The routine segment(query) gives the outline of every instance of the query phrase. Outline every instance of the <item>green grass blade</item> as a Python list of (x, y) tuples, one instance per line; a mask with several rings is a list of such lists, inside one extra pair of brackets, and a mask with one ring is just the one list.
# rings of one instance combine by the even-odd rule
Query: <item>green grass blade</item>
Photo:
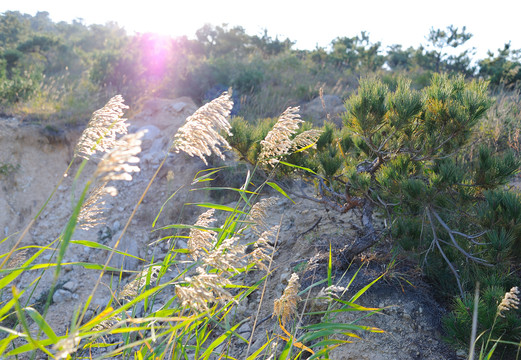
[(268, 341), (257, 350), (249, 356), (248, 356), (246, 360), (254, 360), (256, 359), (258, 355), (260, 355), (265, 348), (271, 343), (272, 339), (271, 339)]
[[(208, 178), (222, 169), (227, 167), (226, 166), (222, 166), (222, 167), (213, 168), (201, 170), (202, 171), (197, 172), (193, 180), (192, 181), (191, 185), (193, 185), (197, 183), (206, 181), (210, 180), (214, 180)], [(209, 170), (210, 172), (201, 176), (197, 176), (201, 173), (208, 172)]]
[(290, 200), (294, 205), (295, 203), (287, 194), (280, 186), (275, 183), (271, 182), (266, 182), (266, 184), (274, 189)]
[(289, 167), (297, 168), (311, 173), (315, 175), (317, 175), (313, 170), (309, 169), (310, 168), (303, 167), (289, 163), (283, 161), (279, 161), (279, 163), (285, 165)]
[(26, 307), (25, 310), (31, 317), (36, 323), (38, 326), (48, 337), (50, 339), (54, 342), (58, 342), (58, 338), (57, 336), (50, 326), (45, 320), (38, 312), (37, 310), (31, 307)]
[(109, 251), (113, 251), (118, 254), (125, 256), (131, 257), (141, 261), (145, 261), (142, 258), (126, 253), (122, 251), (116, 250), (110, 247), (93, 241), (85, 240), (71, 240), (70, 243), (92, 248), (105, 250)]
[(355, 301), (363, 294), (374, 284), (384, 276), (384, 274), (383, 274), (377, 278), (363, 288), (358, 291), (350, 300), (350, 302), (354, 302)]
[(189, 203), (186, 205), (195, 205), (201, 207), (208, 208), (225, 211), (227, 212), (238, 213), (245, 215), (248, 214), (235, 208), (223, 205), (216, 204), (210, 203)]
[[(4, 289), (6, 286), (23, 273), (24, 270), (15, 270), (9, 274), (4, 277), (0, 279), (0, 289)], [(22, 268), (28, 266), (40, 256), (46, 249), (47, 248), (42, 248), (42, 249), (35, 253), (34, 255), (24, 262)]]
[(164, 208), (169, 201), (176, 195), (178, 191), (182, 189), (183, 186), (182, 186), (174, 192), (162, 205), (157, 215), (152, 223), (152, 228), (154, 228), (157, 222), (157, 221), (164, 209)]
[(332, 246), (330, 241), (329, 253), (328, 264), (327, 273), (328, 287), (332, 286)]
[(203, 357), (203, 360), (208, 360), (212, 354), (213, 350), (228, 338), (229, 338), (232, 333), (242, 324), (240, 323), (238, 324), (237, 324), (220, 336), (215, 340), (212, 343), (201, 356)]

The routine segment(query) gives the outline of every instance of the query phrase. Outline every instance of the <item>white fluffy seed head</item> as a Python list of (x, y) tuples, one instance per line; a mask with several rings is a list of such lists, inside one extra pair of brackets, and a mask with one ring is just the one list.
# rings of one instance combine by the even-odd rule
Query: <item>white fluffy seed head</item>
[(227, 119), (230, 114), (233, 107), (233, 102), (229, 94), (225, 92), (220, 97), (201, 107), (191, 116), (186, 119), (185, 123), (175, 134), (173, 147), (175, 152), (183, 151), (191, 156), (196, 156), (200, 158), (208, 165), (206, 157), (214, 153), (222, 159), (225, 159), (224, 155), (219, 148), (230, 149), (230, 145), (221, 134), (222, 131), (232, 137), (231, 126)]
[(109, 181), (121, 180), (132, 181), (132, 173), (141, 171), (138, 165), (132, 165), (140, 161), (136, 155), (141, 152), (141, 139), (145, 133), (139, 131), (138, 133), (126, 135), (120, 139), (118, 146), (108, 153), (104, 155), (95, 172), (94, 175), (102, 184)]
[(104, 107), (94, 112), (86, 128), (83, 132), (77, 144), (73, 156), (88, 159), (97, 152), (106, 152), (117, 146), (120, 142), (115, 138), (119, 134), (123, 135), (128, 133), (126, 119), (122, 117), (124, 113), (124, 110), (129, 108), (124, 104), (124, 100), (121, 95), (117, 95), (110, 99)]
[(281, 115), (276, 123), (261, 143), (261, 151), (259, 157), (259, 162), (273, 166), (277, 164), (282, 156), (289, 154), (293, 143), (290, 137), (295, 134), (299, 126), (304, 121), (300, 119), (299, 111), (299, 107), (288, 107)]

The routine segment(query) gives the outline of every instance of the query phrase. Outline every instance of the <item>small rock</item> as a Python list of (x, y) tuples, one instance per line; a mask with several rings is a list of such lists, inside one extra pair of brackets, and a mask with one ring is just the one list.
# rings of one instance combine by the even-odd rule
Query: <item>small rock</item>
[(73, 295), (71, 292), (64, 289), (57, 289), (53, 296), (53, 302), (55, 303), (59, 303), (72, 300), (73, 299)]
[(138, 132), (143, 130), (144, 134), (144, 137), (143, 135), (142, 141), (151, 140), (155, 139), (157, 137), (161, 134), (161, 132), (159, 128), (153, 125), (146, 125), (144, 126), (139, 128)]
[(119, 221), (117, 220), (115, 221), (114, 222), (112, 228), (113, 231), (116, 232), (120, 230), (121, 229), (121, 225)]
[(111, 240), (113, 235), (113, 231), (107, 226), (103, 226), (97, 233), (98, 237), (98, 242), (101, 243), (106, 243)]
[(456, 355), (458, 358), (466, 358), (467, 356), (466, 351), (462, 349), (458, 349), (460, 350), (457, 350)]
[(64, 284), (62, 288), (71, 292), (75, 292), (77, 290), (78, 284), (75, 282), (71, 280)]
[(186, 104), (182, 102), (177, 102), (179, 103), (175, 103), (170, 107), (177, 112), (179, 112), (183, 110), (185, 108)]
[(87, 322), (93, 318), (94, 312), (93, 310), (89, 308), (86, 312), (84, 318), (83, 322)]

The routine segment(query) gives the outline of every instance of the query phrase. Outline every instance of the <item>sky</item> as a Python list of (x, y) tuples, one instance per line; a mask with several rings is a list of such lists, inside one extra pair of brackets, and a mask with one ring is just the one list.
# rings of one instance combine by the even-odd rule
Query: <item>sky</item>
[(514, 49), (521, 49), (521, 0), (433, 0), (429, 1), (421, 0), (323, 0), (319, 1), (269, 0), (256, 1), (252, 0), (143, 0), (139, 1), (125, 0), (20, 0), (14, 1), (0, 0), (0, 13), (9, 10), (35, 15), (37, 11), (47, 11), (54, 22), (82, 19), (85, 24), (104, 24), (110, 21), (116, 22), (130, 34), (151, 32), (174, 36), (186, 36), (193, 38), (197, 29), (208, 23), (215, 25), (242, 26), (249, 35), (262, 35), (265, 28), (271, 37), (288, 38), (296, 42), (295, 48), (312, 50), (318, 46), (326, 48), (335, 37), (354, 37), (363, 30), (369, 32), (371, 42), (380, 41), (384, 48), (393, 44), (416, 47), (427, 42), (425, 38), (431, 28), (444, 29), (451, 24), (460, 28), (466, 26), (468, 32), (474, 35), (467, 43), (468, 47), (476, 48), (476, 58), (486, 58), (488, 50), (496, 51), (509, 41)]

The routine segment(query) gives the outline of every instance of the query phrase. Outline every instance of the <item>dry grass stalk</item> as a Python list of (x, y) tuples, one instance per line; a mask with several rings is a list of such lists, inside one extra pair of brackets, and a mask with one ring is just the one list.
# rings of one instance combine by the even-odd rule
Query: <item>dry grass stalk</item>
[[(207, 253), (212, 247), (215, 240), (216, 232), (211, 230), (207, 230), (194, 228), (190, 230), (189, 239), (187, 245), (188, 250), (189, 250), (192, 257), (196, 260), (204, 253)], [(215, 209), (210, 209), (199, 216), (197, 222), (196, 220), (195, 226), (202, 227), (208, 227), (217, 220), (213, 217)]]
[(175, 292), (183, 307), (187, 307), (196, 312), (201, 312), (209, 310), (208, 304), (219, 302), (224, 303), (230, 301), (235, 301), (232, 295), (224, 289), (224, 286), (231, 285), (230, 280), (223, 277), (216, 273), (208, 274), (202, 267), (197, 268), (198, 275), (191, 277), (187, 277), (185, 280), (189, 286), (176, 286)]
[[(139, 163), (139, 158), (135, 156), (141, 152), (141, 139), (143, 135), (142, 131), (134, 134), (130, 134), (122, 137), (118, 146), (108, 153), (104, 155), (95, 172), (93, 177), (97, 178), (100, 183), (104, 183), (110, 181), (122, 180), (131, 181), (132, 177), (131, 173), (140, 171), (139, 166), (129, 164)], [(105, 187), (105, 190), (112, 195), (114, 195), (114, 188)]]
[(233, 107), (233, 102), (229, 94), (225, 92), (220, 97), (201, 107), (191, 116), (186, 119), (185, 123), (177, 132), (174, 139), (174, 149), (177, 153), (182, 150), (191, 156), (196, 156), (200, 158), (207, 164), (206, 157), (213, 153), (225, 160), (224, 154), (220, 151), (218, 145), (226, 149), (230, 149), (230, 145), (220, 133), (223, 131), (232, 136), (230, 131), (231, 127), (227, 119)]
[(125, 118), (122, 118), (124, 110), (129, 108), (124, 103), (124, 98), (120, 95), (116, 95), (102, 108), (94, 112), (86, 128), (83, 132), (79, 140), (75, 149), (74, 156), (89, 159), (96, 151), (105, 152), (110, 150), (119, 144), (116, 138), (116, 134), (127, 134), (127, 129), (128, 125)]
[(264, 140), (261, 141), (261, 151), (259, 157), (259, 161), (262, 163), (267, 163), (273, 166), (279, 162), (279, 158), (288, 154), (291, 150), (293, 142), (290, 138), (297, 130), (302, 121), (299, 114), (299, 107), (290, 107), (285, 110), (276, 123), (267, 135)]
[(297, 304), (300, 299), (298, 295), (299, 286), (299, 278), (297, 274), (293, 273), (289, 281), (287, 286), (284, 291), (282, 296), (274, 301), (274, 309), (273, 316), (280, 316), (283, 325), (285, 325), (292, 316), (296, 314), (297, 310)]
[(504, 311), (508, 311), (512, 309), (518, 309), (518, 307), (520, 300), (518, 296), (520, 293), (518, 289), (518, 287), (513, 287), (510, 291), (506, 293), (500, 304), (498, 306), (498, 315), (502, 317), (506, 317), (503, 314)]

